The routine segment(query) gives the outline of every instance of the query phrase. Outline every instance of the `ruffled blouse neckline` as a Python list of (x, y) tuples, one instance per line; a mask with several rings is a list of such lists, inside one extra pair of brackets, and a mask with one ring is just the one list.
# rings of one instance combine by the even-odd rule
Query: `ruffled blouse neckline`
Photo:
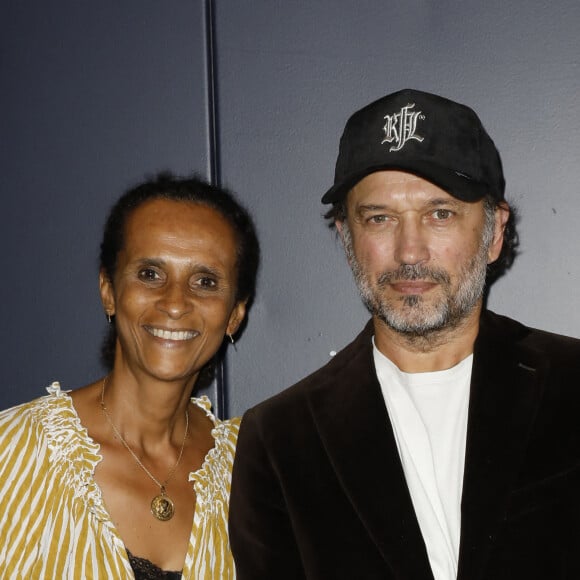
[[(92, 513), (100, 520), (113, 528), (112, 520), (104, 504), (101, 490), (94, 478), (95, 470), (103, 458), (100, 452), (100, 445), (92, 439), (87, 430), (82, 424), (74, 406), (70, 391), (61, 389), (60, 382), (54, 382), (46, 388), (50, 396), (46, 397), (48, 411), (43, 420), (52, 456), (55, 461), (74, 463), (72, 471), (78, 479), (76, 488), (78, 494), (84, 496), (84, 500)], [(213, 480), (212, 475), (219, 466), (215, 465), (223, 455), (221, 450), (227, 436), (225, 423), (217, 420), (211, 410), (211, 402), (206, 395), (199, 397), (191, 397), (191, 403), (202, 409), (213, 425), (211, 434), (214, 439), (214, 445), (207, 453), (201, 466), (189, 474), (189, 481), (194, 483), (194, 487), (197, 497), (197, 503), (204, 502), (204, 491), (212, 495), (210, 487)]]

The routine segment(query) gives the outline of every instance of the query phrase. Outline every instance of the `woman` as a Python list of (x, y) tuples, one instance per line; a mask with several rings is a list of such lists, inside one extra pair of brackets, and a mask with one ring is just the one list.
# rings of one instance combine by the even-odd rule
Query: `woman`
[(100, 256), (100, 294), (111, 332), (104, 354), (111, 362), (109, 375), (69, 394), (53, 383), (48, 396), (0, 413), (0, 578), (233, 578), (234, 570), (227, 537), (228, 496), (238, 421), (219, 421), (210, 413), (208, 398), (191, 398), (192, 390), (211, 381), (213, 358), (226, 337), (233, 342), (254, 292), (260, 251), (251, 219), (230, 194), (196, 179), (177, 179), (165, 173), (127, 192), (113, 207), (105, 227)]

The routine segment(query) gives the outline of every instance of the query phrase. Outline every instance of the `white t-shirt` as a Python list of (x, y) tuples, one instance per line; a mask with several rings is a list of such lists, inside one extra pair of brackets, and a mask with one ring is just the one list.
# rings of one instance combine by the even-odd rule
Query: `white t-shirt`
[(375, 366), (395, 436), (407, 483), (425, 544), (435, 580), (456, 580), (458, 563), (461, 516), (461, 501), (464, 467), (469, 395), (473, 355), (469, 356), (453, 367), (443, 371), (419, 373), (406, 373), (401, 371), (373, 345)]

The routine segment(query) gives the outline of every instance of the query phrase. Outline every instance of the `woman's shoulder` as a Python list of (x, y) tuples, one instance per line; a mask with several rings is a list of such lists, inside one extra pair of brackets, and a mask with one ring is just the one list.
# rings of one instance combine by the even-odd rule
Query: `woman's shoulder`
[(227, 419), (220, 419), (215, 416), (212, 411), (212, 404), (209, 398), (205, 395), (198, 397), (191, 397), (191, 403), (203, 410), (208, 418), (213, 422), (215, 428), (220, 428), (225, 431), (230, 431), (237, 435), (241, 420), (240, 416)]
[(59, 409), (65, 410), (70, 403), (70, 399), (65, 391), (61, 390), (59, 382), (53, 382), (50, 386), (46, 387), (47, 394), (44, 395), (27, 402), (11, 407), (0, 412), (0, 432), (7, 429), (14, 423), (21, 425), (25, 422), (38, 423), (47, 415), (53, 413)]
[(0, 448), (4, 449), (8, 447), (14, 450), (18, 449), (22, 450), (47, 446), (52, 452), (60, 457), (69, 454), (75, 454), (80, 446), (89, 451), (91, 456), (97, 454), (98, 448), (90, 441), (84, 428), (81, 424), (68, 392), (61, 389), (60, 383), (54, 381), (46, 388), (47, 394), (30, 401), (0, 412)]
[(237, 441), (240, 422), (240, 418), (235, 418), (222, 420), (215, 417), (211, 410), (211, 401), (205, 396), (197, 398), (192, 398), (191, 402), (202, 409), (214, 425), (211, 434), (214, 440), (214, 447), (209, 450), (201, 467), (198, 471), (191, 474), (191, 479), (200, 482), (207, 482), (210, 480), (219, 481), (221, 485), (229, 480), (233, 463)]

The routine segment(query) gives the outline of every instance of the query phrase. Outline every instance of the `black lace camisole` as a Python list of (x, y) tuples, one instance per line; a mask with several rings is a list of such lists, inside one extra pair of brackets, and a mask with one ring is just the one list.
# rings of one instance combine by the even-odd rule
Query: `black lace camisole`
[(135, 580), (181, 580), (182, 575), (182, 571), (164, 571), (148, 560), (134, 556), (128, 549), (127, 553), (131, 567), (135, 575)]

